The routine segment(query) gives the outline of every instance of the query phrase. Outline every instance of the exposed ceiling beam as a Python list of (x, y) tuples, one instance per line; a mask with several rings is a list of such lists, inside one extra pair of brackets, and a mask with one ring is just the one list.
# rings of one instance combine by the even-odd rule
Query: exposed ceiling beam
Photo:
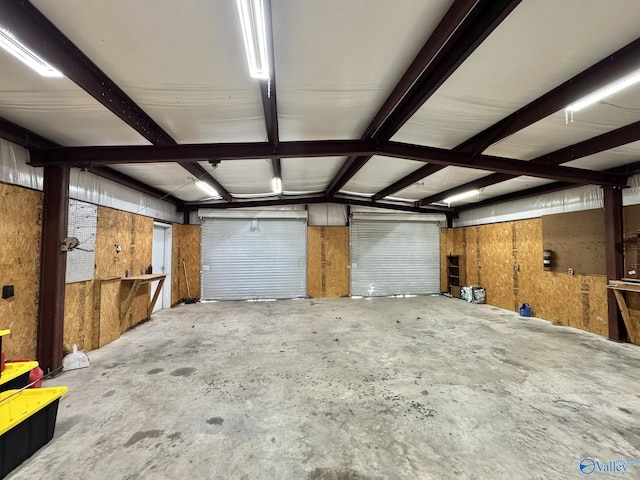
[(229, 192), (213, 177), (209, 175), (205, 168), (200, 165), (199, 163), (194, 161), (195, 162), (180, 162), (180, 165), (186, 170), (193, 175), (195, 179), (209, 183), (218, 193), (223, 199), (227, 201), (231, 201), (231, 196)]
[(166, 201), (175, 205), (182, 211), (184, 208), (184, 202), (176, 197), (137, 180), (111, 168), (107, 167), (94, 167), (86, 169), (88, 172), (119, 184), (128, 187), (152, 197)]
[[(93, 174), (108, 179), (124, 186), (128, 187), (156, 198), (160, 198), (181, 208), (184, 206), (181, 200), (124, 174), (108, 167), (97, 167), (86, 169)], [(5, 119), (0, 116), (0, 137), (11, 142), (26, 148), (47, 148), (59, 146), (58, 144), (27, 129)]]
[(78, 167), (117, 164), (171, 162), (206, 158), (227, 159), (249, 159), (275, 157), (284, 158), (328, 156), (342, 156), (346, 151), (372, 155), (376, 153), (383, 155), (420, 161), (433, 164), (457, 166), (516, 175), (526, 175), (543, 178), (547, 178), (581, 184), (592, 184), (622, 186), (626, 185), (626, 177), (617, 174), (551, 165), (542, 165), (534, 162), (483, 155), (470, 161), (469, 154), (431, 147), (392, 142), (331, 140), (333, 141), (320, 141), (281, 142), (276, 149), (268, 143), (233, 143), (161, 146), (76, 147), (66, 147), (35, 150), (31, 151), (31, 165), (39, 166), (65, 164)]
[(564, 108), (573, 102), (637, 69), (640, 62), (640, 38), (624, 47), (525, 106), (455, 148), (476, 155), (481, 153), (492, 144)]
[(441, 170), (447, 166), (444, 165), (427, 164), (384, 189), (376, 193), (373, 197), (374, 200), (380, 200), (396, 192), (400, 191), (418, 181)]
[(576, 187), (576, 185), (566, 182), (554, 182), (554, 183), (531, 188), (502, 195), (478, 202), (461, 206), (455, 209), (460, 212), (489, 205), (493, 205), (506, 202), (554, 192)]
[[(594, 65), (495, 124), (459, 145), (454, 150), (467, 152), (472, 154), (472, 158), (480, 154), (492, 144), (564, 108), (571, 103), (591, 92), (614, 81), (637, 68), (640, 63), (640, 39), (637, 39)], [(620, 132), (620, 137), (611, 137), (607, 140), (603, 139), (604, 135), (594, 138), (592, 142), (601, 142), (610, 141), (609, 147), (604, 143), (601, 151), (640, 139), (633, 133), (637, 130), (637, 126), (630, 126), (625, 132)], [(469, 183), (456, 188), (445, 191), (433, 196), (425, 197), (420, 203), (425, 205), (473, 188)], [(585, 153), (573, 146), (574, 150), (564, 152), (570, 156), (565, 162), (595, 153)], [(495, 176), (495, 183), (506, 180), (499, 176)], [(590, 147), (586, 142), (582, 142), (587, 152)], [(488, 183), (482, 186), (492, 185)], [(628, 142), (623, 140), (629, 138)]]
[[(365, 131), (361, 138), (370, 139), (408, 93), (430, 64), (451, 38), (454, 32), (459, 28), (463, 21), (477, 4), (477, 0), (456, 0), (449, 9), (411, 64)], [(333, 195), (349, 181), (372, 156), (349, 156), (329, 184), (326, 191), (328, 195)]]
[(306, 196), (287, 196), (280, 198), (275, 197), (266, 199), (242, 200), (231, 202), (216, 202), (212, 203), (194, 202), (186, 202), (186, 209), (192, 211), (200, 209), (228, 209), (258, 207), (305, 204), (332, 203), (363, 206), (394, 210), (428, 214), (434, 214), (455, 215), (455, 210), (451, 208), (443, 207), (420, 208), (416, 206), (406, 204), (387, 202), (374, 202), (370, 200), (345, 196), (328, 197), (325, 195), (310, 195)]
[[(411, 117), (508, 15), (522, 0), (480, 0), (478, 1), (458, 1), (454, 3), (435, 30), (363, 135), (363, 139), (371, 139), (389, 140)], [(371, 157), (367, 156), (350, 156), (345, 162), (337, 174), (328, 185), (327, 194), (334, 195), (362, 168)]]
[[(279, 143), (279, 131), (277, 109), (277, 98), (274, 49), (272, 12), (270, 0), (264, 0), (267, 46), (267, 50), (269, 57), (269, 63), (270, 77), (266, 80), (260, 80), (261, 95), (265, 120), (268, 141), (277, 147)], [(281, 162), (279, 158), (271, 158), (273, 176), (282, 179)]]
[(29, 130), (3, 118), (0, 118), (0, 137), (11, 142), (26, 148), (49, 148), (58, 146), (59, 145)]
[[(463, 211), (489, 205), (493, 205), (510, 201), (554, 192), (576, 187), (576, 185), (566, 182), (555, 182), (553, 183), (539, 186), (528, 189), (510, 193), (484, 200), (480, 202), (472, 203), (458, 207), (456, 211)], [(608, 173), (620, 174), (629, 176), (640, 173), (640, 160), (629, 164), (605, 170)]]
[[(578, 143), (532, 159), (529, 162), (544, 165), (559, 165), (617, 147), (640, 140), (640, 121)], [(513, 175), (495, 173), (482, 178), (438, 193), (424, 198), (420, 200), (420, 205), (427, 205), (464, 192), (482, 188), (502, 182), (517, 177)]]
[(532, 162), (492, 156), (482, 155), (472, 160), (465, 153), (406, 144), (395, 142), (380, 143), (380, 148), (384, 155), (453, 166), (457, 166), (517, 175), (525, 175), (542, 178), (546, 178), (580, 184), (586, 184), (626, 186), (626, 177), (621, 175), (603, 172), (559, 166), (537, 164)]
[[(10, 31), (24, 43), (37, 52), (95, 99), (154, 145), (176, 145), (175, 140), (154, 121), (117, 85), (52, 23), (27, 0), (18, 1), (0, 1), (0, 16), (3, 26)], [(205, 171), (202, 180), (207, 180), (213, 184), (217, 183), (209, 173)], [(230, 194), (223, 188), (219, 188), (219, 193)], [(188, 170), (188, 166), (181, 165)]]
[(171, 162), (190, 160), (194, 161), (210, 159), (232, 160), (270, 158), (315, 157), (338, 156), (354, 154), (374, 154), (378, 149), (377, 143), (370, 141), (348, 140), (281, 142), (276, 148), (268, 142), (232, 143), (197, 144), (169, 146), (117, 146), (95, 147), (66, 147), (36, 150), (32, 154), (32, 163), (37, 166), (55, 163), (68, 163), (82, 165)]

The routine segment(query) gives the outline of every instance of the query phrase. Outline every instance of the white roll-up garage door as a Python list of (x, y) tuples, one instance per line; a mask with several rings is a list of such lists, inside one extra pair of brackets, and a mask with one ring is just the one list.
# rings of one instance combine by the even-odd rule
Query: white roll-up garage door
[(307, 297), (307, 226), (306, 212), (244, 212), (211, 218), (202, 213), (202, 262), (201, 271), (202, 299), (210, 300), (281, 299)]
[(351, 296), (377, 296), (440, 293), (440, 223), (433, 221), (421, 221), (415, 216), (391, 215), (357, 215), (355, 212), (351, 222), (351, 275)]

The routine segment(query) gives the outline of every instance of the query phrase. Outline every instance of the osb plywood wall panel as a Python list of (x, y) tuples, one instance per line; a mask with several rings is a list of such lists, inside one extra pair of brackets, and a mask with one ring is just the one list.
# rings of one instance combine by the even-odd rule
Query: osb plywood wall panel
[(72, 345), (77, 344), (79, 350), (84, 351), (90, 350), (98, 346), (93, 344), (94, 286), (94, 280), (89, 281), (77, 282), (66, 284), (65, 291), (64, 322), (64, 338), (65, 350), (70, 351)]
[(36, 351), (37, 320), (39, 285), (39, 275), (42, 198), (42, 193), (11, 185), (0, 184), (0, 237), (2, 244), (0, 251), (0, 285), (14, 285), (15, 296), (8, 299), (0, 299), (0, 329), (10, 329), (12, 334), (3, 338), (3, 348), (8, 358), (25, 358), (34, 359)]
[[(96, 248), (96, 279), (102, 279), (116, 276), (124, 277), (127, 270), (131, 270), (132, 275), (139, 275), (142, 269), (148, 267), (152, 259), (153, 229), (153, 218), (100, 206), (98, 210)], [(147, 319), (147, 307), (150, 300), (149, 285), (145, 285), (140, 288), (129, 312), (119, 323), (117, 330), (119, 329), (118, 335), (135, 325)], [(109, 310), (119, 308), (125, 288), (112, 292), (114, 286), (110, 285), (107, 289), (102, 290), (101, 306)], [(100, 341), (102, 345), (102, 338), (110, 338), (116, 334), (100, 332)], [(120, 252), (116, 250), (116, 245), (120, 247)], [(114, 305), (105, 305), (110, 301)]]
[[(467, 269), (467, 284), (483, 285), (487, 292), (487, 303), (500, 307), (517, 311), (522, 302), (531, 304), (533, 316), (607, 336), (607, 318), (606, 281), (604, 276), (590, 275), (571, 275), (564, 273), (544, 271), (542, 259), (542, 219), (528, 220), (462, 228), (463, 235), (450, 229), (441, 233), (444, 247), (456, 253), (464, 246)], [(640, 315), (640, 294), (638, 304), (638, 315)]]
[(512, 229), (510, 223), (498, 223), (479, 227), (479, 265), (481, 284), (486, 290), (487, 301), (493, 305), (508, 309), (513, 309), (514, 302), (513, 297), (514, 288), (513, 283), (513, 261), (512, 257), (513, 243)]
[(121, 323), (120, 314), (120, 305), (113, 299), (119, 299), (120, 289), (120, 281), (107, 281), (105, 282), (100, 282), (99, 291), (95, 293), (99, 296), (99, 312), (100, 317), (98, 327), (97, 344), (96, 348), (101, 347), (120, 337), (121, 333), (124, 331)]
[(552, 251), (552, 264), (551, 271), (567, 273), (570, 268), (577, 274), (591, 274), (604, 275), (606, 271), (605, 257), (604, 218), (604, 208), (583, 211), (543, 216), (542, 221), (542, 228), (543, 248)]
[(308, 227), (307, 237), (308, 245), (307, 257), (308, 261), (307, 269), (308, 275), (308, 296), (312, 298), (327, 298), (347, 296), (349, 292), (349, 227), (337, 227), (321, 226), (319, 227)]
[[(200, 273), (201, 241), (201, 225), (187, 225), (173, 224), (172, 263), (172, 298), (171, 303), (174, 305), (188, 298), (200, 298)], [(188, 278), (189, 289), (187, 286), (187, 276)], [(185, 269), (185, 265), (187, 275), (185, 278)]]

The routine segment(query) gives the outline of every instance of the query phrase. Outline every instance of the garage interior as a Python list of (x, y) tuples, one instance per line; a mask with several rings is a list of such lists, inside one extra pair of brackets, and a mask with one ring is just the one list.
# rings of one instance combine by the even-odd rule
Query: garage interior
[[(640, 459), (638, 432), (640, 339), (640, 95), (640, 8), (635, 0), (436, 0), (291, 2), (286, 0), (86, 2), (75, 0), (0, 1), (0, 209), (1, 269), (0, 330), (11, 330), (1, 344), (7, 359), (36, 359), (46, 374), (45, 386), (64, 385), (54, 439), (10, 474), (9, 478), (62, 478), (77, 471), (87, 478), (240, 478), (374, 479), (391, 478), (575, 478), (585, 474), (583, 459), (605, 462)], [(92, 367), (59, 373), (72, 345), (89, 355)], [(460, 299), (471, 285), (484, 295), (481, 304)]]

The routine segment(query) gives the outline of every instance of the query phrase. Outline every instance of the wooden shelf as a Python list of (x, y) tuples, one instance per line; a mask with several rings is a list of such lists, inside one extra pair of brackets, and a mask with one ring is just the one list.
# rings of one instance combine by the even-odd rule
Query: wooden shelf
[(465, 285), (465, 280), (464, 276), (465, 272), (464, 263), (464, 257), (460, 255), (447, 255), (447, 280), (448, 290), (450, 294), (458, 298), (461, 298), (461, 287)]

